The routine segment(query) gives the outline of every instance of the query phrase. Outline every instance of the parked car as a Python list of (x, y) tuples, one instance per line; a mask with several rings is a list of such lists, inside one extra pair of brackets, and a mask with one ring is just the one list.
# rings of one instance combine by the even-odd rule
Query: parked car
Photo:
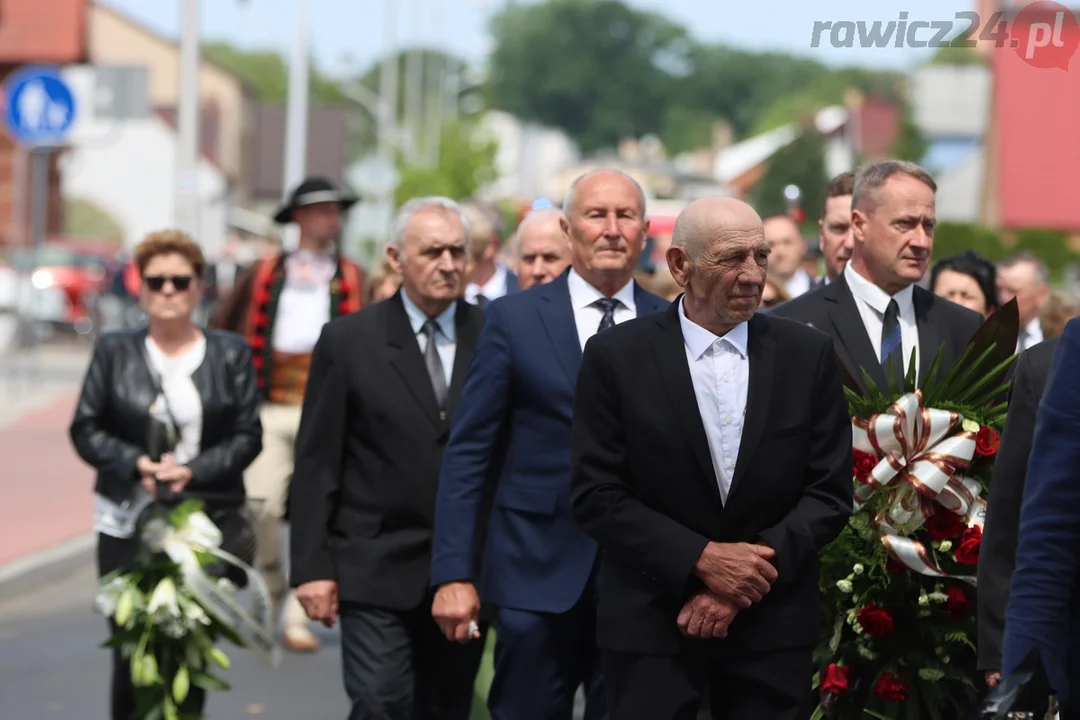
[(104, 287), (110, 265), (114, 262), (105, 247), (73, 240), (58, 240), (43, 244), (36, 257), (31, 250), (21, 249), (11, 253), (11, 267), (22, 277), (29, 275), (29, 288), (24, 281), (19, 293), (21, 309), (28, 315), (57, 329), (73, 331), (81, 335), (89, 335), (98, 329), (95, 307), (97, 299)]

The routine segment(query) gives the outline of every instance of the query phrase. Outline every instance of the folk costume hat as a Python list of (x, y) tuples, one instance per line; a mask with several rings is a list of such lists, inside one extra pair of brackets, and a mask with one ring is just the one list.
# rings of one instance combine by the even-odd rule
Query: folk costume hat
[(274, 217), (275, 222), (282, 224), (292, 223), (292, 213), (295, 208), (326, 202), (338, 202), (343, 213), (358, 201), (356, 197), (346, 192), (339, 191), (334, 184), (324, 178), (307, 178), (293, 191), (287, 204), (282, 207)]

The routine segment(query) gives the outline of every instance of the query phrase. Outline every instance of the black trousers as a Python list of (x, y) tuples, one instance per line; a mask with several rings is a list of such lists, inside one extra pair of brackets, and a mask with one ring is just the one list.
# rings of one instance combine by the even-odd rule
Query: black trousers
[[(469, 720), (476, 674), (483, 654), (484, 639), (474, 640), (466, 644), (452, 643), (444, 637), (430, 614), (431, 598), (414, 610), (401, 612), (346, 602), (341, 602), (340, 613), (344, 684), (351, 704), (348, 720)], [(487, 623), (481, 623), (481, 634), (486, 635)]]
[(812, 686), (813, 668), (811, 649), (754, 652), (728, 644), (725, 640), (686, 640), (683, 653), (669, 657), (603, 652), (604, 678), (611, 720), (698, 720), (703, 716), (716, 720), (809, 720), (813, 709), (813, 698), (808, 689)]
[[(112, 649), (111, 720), (143, 720), (136, 717), (135, 699), (129, 661), (122, 657), (119, 647)], [(97, 558), (99, 578), (118, 569), (133, 559), (137, 549), (137, 542), (136, 538), (124, 539), (98, 534)], [(187, 699), (180, 709), (182, 713), (201, 714), (205, 705), (206, 694), (203, 689), (192, 686)], [(110, 632), (115, 632), (117, 625), (109, 618)]]

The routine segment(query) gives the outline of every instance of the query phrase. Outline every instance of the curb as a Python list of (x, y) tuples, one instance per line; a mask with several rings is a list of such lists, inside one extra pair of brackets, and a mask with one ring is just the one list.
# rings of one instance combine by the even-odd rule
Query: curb
[(58, 581), (69, 575), (95, 563), (96, 535), (91, 532), (44, 551), (39, 552), (0, 566), (0, 602), (12, 599)]

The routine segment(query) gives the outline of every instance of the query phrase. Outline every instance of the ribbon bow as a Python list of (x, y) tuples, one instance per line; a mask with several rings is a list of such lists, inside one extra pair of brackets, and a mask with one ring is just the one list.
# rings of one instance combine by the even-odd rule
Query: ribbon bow
[[(165, 552), (179, 567), (186, 587), (207, 612), (224, 624), (232, 628), (246, 647), (274, 670), (279, 664), (283, 653), (274, 641), (270, 597), (264, 578), (251, 567), (238, 558), (220, 549), (223, 539), (221, 531), (205, 513), (197, 511), (187, 517), (182, 527), (176, 528), (159, 518), (149, 521), (143, 530), (142, 539), (152, 552)], [(253, 590), (250, 613), (240, 607), (235, 598), (205, 573), (196, 553), (208, 554), (244, 572)]]
[[(948, 434), (964, 420), (960, 413), (923, 406), (921, 391), (902, 395), (886, 412), (867, 419), (852, 418), (853, 448), (881, 457), (879, 461), (855, 492), (855, 506), (860, 507), (881, 490), (890, 493), (886, 508), (874, 519), (884, 534), (881, 539), (894, 558), (907, 567), (921, 574), (948, 577), (934, 562), (922, 544), (903, 536), (919, 529), (934, 511), (934, 504), (963, 517), (968, 525), (982, 525), (986, 502), (980, 498), (982, 488), (979, 482), (964, 475), (975, 455), (976, 434), (968, 431)], [(974, 582), (974, 578), (962, 577), (965, 581)]]

